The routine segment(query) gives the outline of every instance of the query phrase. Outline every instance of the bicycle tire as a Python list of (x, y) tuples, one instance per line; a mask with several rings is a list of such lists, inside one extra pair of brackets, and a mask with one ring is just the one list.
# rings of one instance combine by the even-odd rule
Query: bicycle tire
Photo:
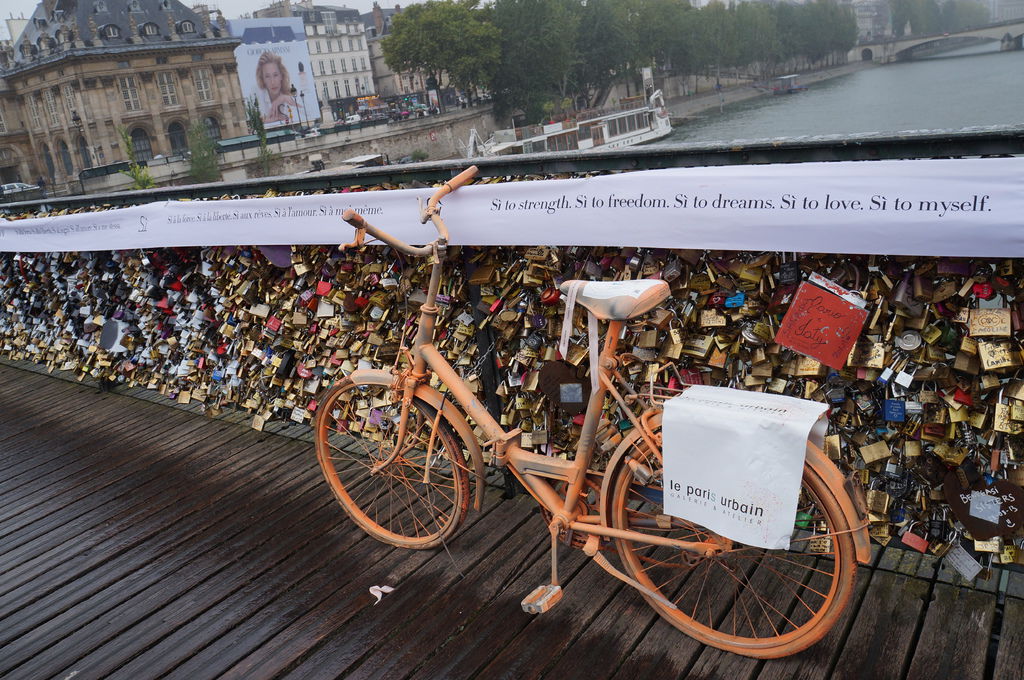
[[(687, 557), (682, 552), (619, 538), (614, 542), (625, 571), (637, 581), (675, 605), (675, 610), (647, 595), (642, 596), (669, 623), (702, 643), (741, 655), (765, 659), (782, 657), (802, 651), (823, 638), (838, 620), (853, 593), (856, 573), (855, 548), (842, 512), (830, 489), (808, 464), (804, 466), (799, 505), (790, 551), (766, 550), (737, 544), (733, 549), (715, 557)], [(661, 452), (652, 453), (644, 439), (635, 434), (624, 445), (633, 459), (649, 468), (654, 476), (646, 485), (639, 482), (627, 465), (618, 465), (611, 481), (606, 520), (614, 527), (685, 540), (702, 540), (707, 531), (698, 525), (665, 515), (661, 503)]]
[[(415, 397), (410, 406), (404, 451), (377, 471), (372, 470), (393, 452), (402, 401), (394, 399), (389, 385), (357, 384), (346, 378), (328, 390), (320, 400), (314, 429), (317, 459), (330, 488), (351, 519), (367, 533), (380, 541), (403, 548), (424, 549), (437, 547), (453, 535), (466, 515), (470, 494), (468, 476), (460, 442), (443, 417), (437, 418), (437, 410)], [(432, 444), (429, 474), (425, 475), (427, 448)]]

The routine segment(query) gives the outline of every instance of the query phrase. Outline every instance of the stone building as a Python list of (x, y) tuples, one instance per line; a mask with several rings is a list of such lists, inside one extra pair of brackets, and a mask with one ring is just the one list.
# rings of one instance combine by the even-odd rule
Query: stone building
[(43, 0), (0, 59), (0, 179), (32, 182), (42, 176), (56, 193), (77, 191), (78, 173), (83, 169), (127, 160), (118, 130), (122, 127), (129, 131), (138, 160), (180, 155), (188, 151), (187, 130), (193, 121), (201, 121), (214, 138), (247, 134), (244, 109), (233, 52), (240, 40), (226, 36), (223, 16), (193, 11), (177, 0)]
[(378, 3), (374, 2), (372, 11), (362, 15), (367, 31), (367, 40), (373, 68), (374, 78), (379, 96), (391, 100), (412, 96), (416, 96), (425, 101), (426, 84), (424, 75), (416, 72), (402, 73), (395, 73), (386, 65), (382, 45), (383, 41), (390, 32), (391, 21), (395, 15), (401, 12), (401, 7), (397, 4), (391, 9), (381, 7)]
[(310, 0), (292, 4), (284, 0), (279, 0), (268, 7), (254, 12), (255, 18), (297, 16), (303, 19), (310, 58), (310, 65), (321, 107), (320, 119), (327, 125), (345, 114), (356, 110), (358, 98), (375, 94), (374, 80), (364, 24), (358, 10), (340, 6), (315, 4)]

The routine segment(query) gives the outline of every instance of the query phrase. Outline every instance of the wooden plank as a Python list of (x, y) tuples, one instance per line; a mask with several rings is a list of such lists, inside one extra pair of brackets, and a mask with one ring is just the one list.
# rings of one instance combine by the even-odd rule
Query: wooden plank
[[(162, 675), (172, 672), (179, 677), (193, 677), (201, 671), (217, 675), (294, 621), (298, 613), (315, 605), (329, 590), (353, 578), (393, 583), (390, 574), (375, 576), (371, 569), (347, 571), (338, 568), (347, 551), (354, 542), (370, 539), (343, 515), (340, 507), (333, 505), (328, 510), (338, 516), (340, 523), (333, 531), (311, 542), (309, 547), (275, 570), (273, 576), (253, 582), (190, 622), (186, 628), (166, 637), (145, 653), (111, 675), (107, 680), (132, 679), (145, 669)], [(354, 650), (356, 658), (386, 638), (390, 629), (397, 628), (399, 633), (412, 620), (419, 620), (416, 608), (429, 602), (420, 589), (409, 584), (434, 584), (439, 594), (447, 584), (440, 579), (458, 580), (459, 575), (451, 560), (467, 571), (504, 537), (503, 531), (515, 517), (501, 504), (494, 504), (496, 493), (490, 493), (485, 513), (471, 513), (450, 547), (451, 553), (444, 551), (427, 553), (431, 569), (422, 569), (401, 582), (393, 582), (397, 590), (378, 605), (366, 609), (344, 628), (330, 632), (294, 672), (309, 678), (326, 671), (337, 677), (350, 663), (346, 648)], [(276, 600), (290, 588), (294, 589), (284, 601)]]
[[(254, 673), (278, 674), (312, 651), (317, 641), (348, 625), (362, 612), (374, 606), (376, 600), (367, 592), (370, 586), (379, 584), (394, 585), (406, 584), (403, 588), (417, 588), (407, 579), (431, 558), (431, 554), (421, 551), (409, 551), (394, 549), (374, 541), (365, 541), (345, 555), (345, 564), (361, 577), (344, 584), (285, 628), (236, 663), (220, 676), (224, 678), (249, 678)], [(429, 592), (429, 583), (418, 589), (420, 596)]]
[(914, 634), (929, 588), (929, 583), (888, 571), (877, 570), (873, 574), (859, 612), (832, 675), (836, 680), (851, 680), (900, 678), (905, 664), (911, 655)]
[[(564, 653), (548, 672), (549, 676), (566, 679), (595, 677), (590, 674), (596, 669), (605, 669), (609, 676), (616, 671), (622, 661), (635, 647), (658, 618), (658, 613), (631, 587), (627, 586), (620, 589), (619, 593), (603, 607), (581, 636), (566, 646)], [(682, 632), (672, 631), (677, 636), (682, 636)], [(580, 663), (580, 659), (586, 659), (587, 663)]]
[[(563, 583), (564, 594), (561, 603), (548, 613), (533, 617), (517, 635), (505, 645), (479, 673), (484, 677), (507, 675), (514, 677), (540, 677), (562, 657), (565, 647), (585, 631), (598, 612), (612, 601), (624, 589), (622, 584), (588, 559), (577, 573)], [(633, 593), (628, 593), (631, 601)]]
[(906, 680), (980, 680), (984, 675), (989, 639), (995, 617), (996, 599), (992, 594), (973, 591), (942, 584), (937, 584), (926, 614), (924, 624)]
[[(805, 578), (812, 575), (806, 569), (796, 564), (784, 564), (759, 567), (750, 581), (753, 589), (744, 592), (738, 603), (734, 604), (722, 622), (720, 631), (729, 623), (729, 616), (747, 616), (750, 610), (757, 611), (757, 598), (750, 593), (780, 594), (780, 598), (774, 601), (779, 611), (772, 619), (772, 625), (783, 626), (787, 618), (795, 618), (807, 612), (800, 609), (798, 597), (814, 596), (808, 591), (787, 581), (786, 577), (824, 593), (830, 584), (829, 579), (818, 573), (805, 584)], [(718, 676), (738, 680), (749, 680), (760, 670), (761, 661), (711, 647), (704, 647), (689, 673), (698, 677)], [(805, 566), (815, 567), (826, 560), (810, 561), (807, 555), (793, 557), (805, 561)], [(773, 629), (766, 626), (762, 634), (769, 635)], [(831, 568), (830, 562), (824, 567)], [(788, 594), (788, 601), (784, 594)]]
[[(447, 589), (432, 590), (432, 581), (411, 580), (393, 593), (394, 603), (387, 601), (389, 624), (397, 622), (409, 600), (416, 600), (415, 616), (409, 616), (392, 635), (371, 640), (361, 655), (357, 645), (338, 646), (348, 677), (401, 677), (436, 654), (446, 657), (450, 651), (466, 644), (477, 645), (482, 638), (491, 649), (500, 647), (500, 642), (485, 635), (479, 628), (492, 620), (480, 612), (527, 567), (534, 565), (549, 569), (546, 549), (549, 542), (537, 517), (528, 515), (533, 502), (526, 497), (500, 502), (497, 509), (510, 519), (497, 526), (481, 524), (479, 530), (498, 543), (474, 558), (480, 560), (460, 578), (453, 580)], [(318, 648), (290, 673), (290, 677), (301, 678), (303, 673), (319, 674), (333, 666)], [(361, 626), (374, 620), (376, 607), (366, 611), (348, 628), (335, 632), (336, 638), (351, 634), (365, 641), (369, 637), (361, 633)], [(510, 615), (528, 622), (528, 614), (506, 612), (497, 620), (508, 621)], [(461, 537), (456, 537), (452, 547), (460, 550)], [(376, 580), (387, 579), (383, 572)]]
[[(59, 465), (48, 466), (46, 475), (1, 492), (10, 502), (9, 508), (0, 515), (0, 537), (29, 524), (57, 509), (86, 497), (100, 489), (134, 473), (152, 463), (157, 463), (160, 459), (156, 452), (149, 456), (152, 445), (143, 438), (133, 441), (127, 438), (115, 440), (102, 433), (90, 436), (84, 433), (76, 439), (78, 446), (61, 454)], [(204, 423), (198, 422), (176, 426), (171, 424), (155, 425), (142, 421), (150, 437), (157, 438), (167, 435), (183, 439), (192, 432), (198, 432)]]
[(832, 669), (841, 651), (843, 643), (855, 620), (860, 616), (874, 617), (874, 612), (862, 612), (861, 604), (871, 578), (871, 571), (863, 566), (859, 571), (855, 591), (848, 606), (837, 623), (826, 635), (823, 639), (803, 652), (787, 657), (766, 661), (756, 676), (757, 680), (791, 680), (796, 677), (805, 680), (827, 680), (832, 677)]
[(1021, 670), (1024, 666), (1024, 601), (1017, 599), (1006, 599), (992, 680), (1019, 680), (1021, 676)]
[[(179, 452), (205, 453), (234, 437), (234, 432), (220, 432), (212, 437), (204, 435), (203, 422), (196, 422), (187, 430), (173, 429), (175, 444), (151, 451), (126, 445), (118, 455), (125, 463), (111, 468), (109, 473), (88, 477), (90, 493), (81, 496), (75, 494), (66, 499), (59, 495), (29, 510), (20, 513), (4, 524), (3, 530), (7, 547), (2, 558), (10, 570), (38, 554), (38, 547), (75, 539), (78, 534), (88, 527), (107, 522), (118, 513), (148, 505), (149, 499), (144, 495), (157, 491), (169, 491), (166, 477), (179, 463)], [(73, 524), (66, 523), (63, 515), (54, 515), (56, 509), (62, 509), (76, 518)], [(8, 580), (0, 576), (0, 592), (4, 592)]]
[[(246, 464), (234, 463), (235, 481), (200, 495), (192, 502), (175, 505), (176, 516), (165, 517), (163, 530), (135, 546), (104, 561), (101, 570), (89, 570), (33, 601), (30, 606), (0, 620), (0, 645), (9, 644), (13, 639), (31, 632), (41, 638), (46, 638), (44, 625), (55, 631), (80, 628), (97, 615), (175, 572), (186, 567), (188, 562), (208, 554), (251, 527), (252, 505), (263, 504), (273, 512), (284, 502), (283, 496), (265, 500), (260, 493), (295, 477), (295, 472), (265, 460), (271, 453), (265, 448), (262, 456), (255, 455), (248, 449), (239, 449)], [(203, 512), (217, 516), (211, 524), (201, 521)], [(76, 615), (84, 618), (76, 623)]]
[[(275, 555), (287, 554), (323, 529), (320, 524), (307, 521), (309, 515), (327, 504), (322, 495), (309, 493), (313, 479), (311, 474), (303, 479), (305, 483), (289, 490), (289, 506), (270, 517), (240, 518), (247, 523), (251, 522), (251, 531), (245, 532), (206, 555), (197, 555), (186, 567), (166, 576), (162, 580), (98, 616), (93, 615), (86, 625), (44, 645), (34, 633), (32, 649), (19, 649), (21, 656), (29, 656), (16, 670), (28, 678), (57, 673), (64, 677), (77, 670), (103, 677), (114, 668), (152, 644), (149, 626), (178, 626), (189, 619), (163, 619), (160, 610), (178, 600), (184, 606), (216, 602), (224, 578), (233, 578), (238, 585), (249, 580), (251, 568), (256, 575), (266, 568), (261, 559), (276, 563)], [(149, 624), (138, 627), (139, 621)]]
[[(8, 479), (23, 472), (60, 458), (69, 452), (78, 450), (83, 445), (78, 434), (91, 425), (87, 421), (58, 421), (54, 423), (44, 423), (8, 438), (3, 444), (4, 450), (13, 452), (0, 471), (0, 477), (5, 487)], [(129, 422), (146, 422), (153, 416), (125, 409), (123, 404), (119, 404), (114, 401), (107, 401), (89, 409), (94, 418), (104, 418), (117, 414), (113, 427)]]
[[(18, 602), (20, 597), (38, 597), (41, 592), (48, 592), (44, 587), (56, 587), (66, 580), (91, 569), (94, 565), (141, 542), (161, 529), (161, 513), (165, 508), (172, 507), (186, 497), (194, 497), (197, 504), (203, 502), (202, 495), (208, 489), (196, 484), (162, 485), (158, 479), (155, 483), (159, 490), (139, 498), (136, 504), (122, 511), (89, 533), (53, 546), (18, 567), (0, 575), (0, 581), (8, 591), (12, 583), (17, 584), (14, 590), (9, 590), (0, 601), (0, 612), (5, 611), (7, 606)], [(197, 447), (197, 451), (203, 451), (205, 447)], [(210, 484), (215, 484), (217, 480), (210, 480)]]

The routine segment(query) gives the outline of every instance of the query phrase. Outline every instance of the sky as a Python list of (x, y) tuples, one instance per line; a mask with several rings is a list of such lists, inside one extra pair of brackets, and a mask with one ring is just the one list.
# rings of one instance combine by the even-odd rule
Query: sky
[[(238, 18), (244, 13), (271, 5), (271, 0), (211, 0), (205, 3), (212, 8), (219, 8), (227, 19)], [(0, 39), (8, 38), (5, 19), (12, 17), (29, 17), (39, 3), (35, 0), (2, 0), (0, 12)], [(373, 0), (344, 0), (336, 2), (326, 0), (321, 4), (347, 7), (358, 10), (362, 13), (369, 12), (372, 8)], [(418, 0), (377, 0), (382, 8), (392, 7), (397, 3), (403, 7)], [(186, 6), (191, 7), (194, 3), (190, 0), (182, 0)], [(127, 0), (107, 0), (115, 2), (127, 2)], [(314, 4), (320, 4), (315, 0)]]

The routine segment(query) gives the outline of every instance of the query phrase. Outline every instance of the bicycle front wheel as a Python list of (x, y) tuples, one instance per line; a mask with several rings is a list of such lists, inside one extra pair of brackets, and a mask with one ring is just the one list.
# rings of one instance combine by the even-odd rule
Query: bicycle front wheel
[[(644, 595), (653, 608), (674, 626), (703, 643), (738, 654), (759, 658), (776, 658), (799, 652), (820, 640), (836, 622), (853, 593), (856, 568), (853, 543), (838, 503), (825, 483), (805, 464), (790, 550), (770, 550), (739, 544), (716, 556), (705, 557), (631, 540), (616, 540), (616, 547), (627, 573), (673, 606)], [(665, 514), (662, 505), (662, 468), (660, 451), (652, 452), (642, 438), (635, 437), (627, 453), (653, 473), (650, 481), (641, 484), (627, 465), (619, 465), (614, 473), (608, 519), (613, 527), (687, 541), (707, 541), (712, 533), (700, 526)]]
[(469, 483), (459, 440), (436, 410), (421, 400), (414, 398), (409, 409), (406, 434), (400, 448), (396, 448), (402, 403), (394, 398), (389, 386), (374, 384), (356, 384), (347, 378), (327, 391), (321, 401), (315, 425), (316, 454), (325, 478), (345, 511), (366, 532), (379, 540), (399, 547), (423, 549), (439, 546), (455, 532), (466, 514), (469, 503)]

